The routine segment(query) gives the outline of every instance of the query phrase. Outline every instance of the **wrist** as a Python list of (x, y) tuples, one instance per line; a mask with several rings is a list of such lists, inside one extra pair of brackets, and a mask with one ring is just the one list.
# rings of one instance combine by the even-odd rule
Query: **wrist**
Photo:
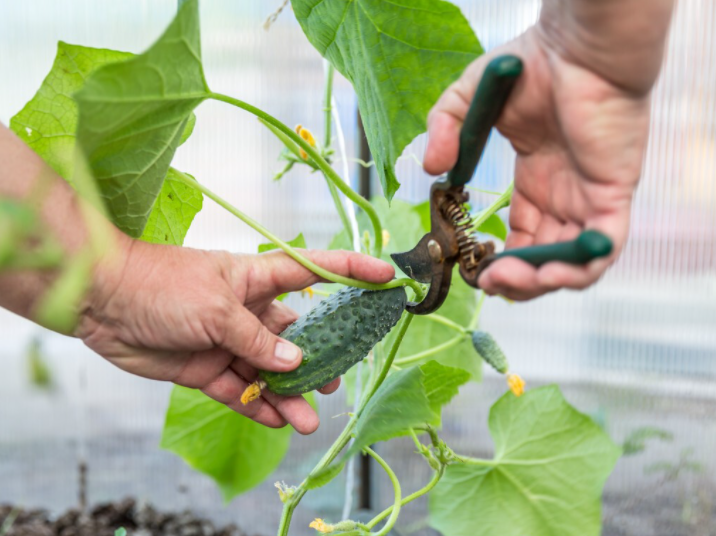
[(643, 96), (649, 93), (660, 71), (674, 0), (650, 0), (646, 4), (641, 0), (544, 0), (541, 15), (536, 27), (538, 35), (548, 53), (555, 54), (562, 59), (596, 74), (620, 89), (635, 96)]
[(90, 285), (81, 305), (79, 322), (75, 332), (76, 336), (83, 339), (87, 334), (89, 326), (94, 326), (105, 317), (108, 304), (112, 302), (122, 287), (131, 265), (131, 260), (146, 246), (151, 245), (129, 237), (112, 226), (112, 231), (109, 235), (107, 242), (98, 253), (98, 258), (94, 266)]

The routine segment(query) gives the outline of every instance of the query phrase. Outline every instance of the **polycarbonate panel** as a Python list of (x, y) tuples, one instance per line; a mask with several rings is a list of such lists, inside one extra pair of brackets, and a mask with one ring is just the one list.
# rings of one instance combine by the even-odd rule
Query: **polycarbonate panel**
[[(596, 418), (618, 442), (639, 426), (654, 426), (674, 434), (673, 442), (650, 444), (645, 454), (623, 459), (606, 487), (605, 535), (713, 535), (716, 490), (716, 271), (714, 253), (716, 213), (716, 9), (713, 0), (681, 0), (672, 26), (665, 68), (653, 96), (653, 122), (642, 182), (636, 197), (629, 243), (620, 261), (597, 286), (583, 293), (562, 292), (525, 304), (510, 305), (499, 299), (487, 300), (482, 326), (494, 333), (530, 386), (558, 380), (570, 401)], [(157, 447), (170, 386), (122, 374), (71, 339), (50, 333), (5, 312), (0, 312), (0, 500), (59, 510), (77, 503), (79, 459), (87, 460), (90, 503), (132, 495), (170, 509), (193, 508), (218, 520), (237, 522), (250, 533), (273, 534), (280, 506), (272, 481), (299, 482), (339, 431), (346, 418), (330, 418), (346, 411), (343, 394), (320, 398), (322, 426), (316, 436), (295, 438), (289, 456), (272, 479), (224, 507), (212, 483)], [(340, 226), (321, 176), (298, 169), (278, 183), (270, 179), (283, 165), (276, 160), (281, 145), (249, 115), (220, 103), (207, 102), (199, 108), (197, 126), (190, 142), (180, 149), (175, 163), (287, 240), (303, 231), (310, 247), (323, 248)], [(206, 0), (202, 2), (203, 52), (210, 87), (258, 105), (291, 125), (300, 123), (322, 136), (323, 62), (305, 39), (288, 9), (267, 33), (261, 25), (281, 0)], [(0, 119), (4, 124), (31, 97), (53, 62), (56, 40), (140, 52), (158, 36), (175, 10), (175, 0), (96, 2), (89, 0), (31, 0), (0, 3)], [(486, 425), (488, 407), (504, 390), (503, 380), (487, 370), (484, 384), (467, 386), (444, 420), (444, 436), (456, 450), (489, 456), (492, 447)], [(540, 2), (536, 0), (465, 0), (459, 3), (488, 50), (519, 34), (537, 18)], [(188, 246), (253, 252), (261, 237), (207, 201), (186, 239)], [(514, 153), (506, 141), (494, 135), (473, 184), (486, 189), (503, 189), (512, 177)], [(397, 163), (401, 199), (424, 201), (431, 179), (419, 167), (426, 140), (420, 136)], [(309, 534), (308, 521), (316, 516), (335, 518), (342, 507), (342, 478), (325, 488), (307, 495), (297, 516), (294, 534)], [(380, 446), (403, 480), (405, 490), (417, 489), (430, 475), (408, 440)], [(58, 388), (50, 394), (38, 392), (28, 384), (24, 353), (31, 336), (40, 336)], [(335, 91), (350, 158), (356, 157), (356, 101), (349, 84), (338, 76)], [(679, 464), (684, 456), (701, 464), (700, 471), (680, 470), (672, 481), (647, 472), (652, 463)], [(426, 534), (424, 503), (406, 509), (401, 534)], [(375, 472), (374, 508), (390, 504), (392, 492), (381, 473)], [(301, 311), (308, 307), (308, 300), (292, 296), (289, 303)], [(474, 205), (485, 206), (491, 196), (474, 193)], [(356, 182), (357, 167), (351, 161), (352, 184)]]

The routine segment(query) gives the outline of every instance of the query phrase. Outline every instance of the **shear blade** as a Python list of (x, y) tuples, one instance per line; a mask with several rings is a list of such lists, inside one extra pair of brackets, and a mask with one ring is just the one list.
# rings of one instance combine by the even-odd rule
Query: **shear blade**
[(429, 255), (427, 245), (431, 238), (430, 234), (426, 234), (411, 251), (391, 254), (391, 257), (398, 267), (409, 277), (421, 283), (427, 284), (431, 282), (433, 273), (433, 262)]

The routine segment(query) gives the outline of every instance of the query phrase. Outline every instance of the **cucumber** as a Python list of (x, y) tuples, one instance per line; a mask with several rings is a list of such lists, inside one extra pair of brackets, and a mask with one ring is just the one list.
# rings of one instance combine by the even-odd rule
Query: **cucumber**
[(505, 375), (509, 370), (509, 364), (507, 359), (503, 352), (494, 339), (490, 334), (482, 331), (474, 331), (472, 334), (472, 341), (475, 349), (485, 362), (498, 372)]
[(284, 330), (279, 336), (301, 347), (304, 359), (296, 370), (279, 373), (260, 370), (259, 377), (269, 390), (277, 394), (290, 396), (302, 394), (321, 388), (346, 372), (353, 366), (365, 358), (373, 347), (384, 338), (399, 320), (407, 304), (407, 296), (403, 286), (387, 290), (373, 291), (351, 287), (345, 287), (327, 298)]

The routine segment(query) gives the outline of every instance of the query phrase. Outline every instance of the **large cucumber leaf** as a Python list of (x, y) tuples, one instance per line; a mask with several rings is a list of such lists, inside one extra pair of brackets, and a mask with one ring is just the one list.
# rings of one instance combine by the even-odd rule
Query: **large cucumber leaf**
[(445, 475), (430, 495), (429, 510), (430, 525), (447, 536), (513, 536), (536, 535), (563, 536), (599, 536), (601, 526), (601, 496), (604, 484), (620, 455), (620, 450), (595, 422), (569, 405), (556, 385), (529, 391), (519, 398), (508, 392), (492, 406), (489, 419), (489, 426), (495, 445), (494, 459), (490, 461), (473, 461), (449, 466)]
[(198, 0), (190, 0), (183, 4), (175, 18), (161, 37), (147, 51), (128, 60), (103, 66), (92, 73), (75, 97), (79, 107), (78, 142), (85, 155), (112, 220), (124, 232), (133, 237), (141, 236), (170, 166), (171, 161), (187, 127), (192, 111), (211, 94), (204, 77), (201, 59)]
[(271, 429), (257, 423), (233, 411), (224, 405), (211, 399), (198, 390), (175, 386), (172, 392), (161, 442), (161, 447), (177, 454), (195, 469), (210, 476), (216, 483), (227, 502), (237, 495), (251, 489), (265, 480), (280, 464), (289, 448), (292, 428)]
[(391, 373), (366, 405), (356, 424), (353, 444), (340, 461), (331, 465), (319, 472), (309, 475), (307, 482), (308, 489), (318, 488), (325, 485), (338, 475), (350, 456), (360, 452), (364, 448), (375, 443), (410, 434), (411, 429), (424, 425), (440, 426), (442, 407), (458, 394), (458, 388), (470, 380), (470, 376), (465, 370), (444, 366), (434, 361), (430, 361), (420, 366)]
[(409, 434), (412, 428), (427, 424), (440, 427), (442, 406), (448, 403), (458, 392), (458, 388), (469, 380), (469, 376), (464, 370), (443, 366), (433, 360), (421, 366), (403, 370), (392, 374), (388, 377), (368, 403), (356, 424), (354, 435), (355, 440), (347, 455), (356, 453), (365, 447), (378, 442)]
[(291, 0), (294, 11), (303, 30), (314, 47), (336, 67), (353, 85), (358, 97), (359, 106), (367, 137), (385, 195), (390, 201), (400, 185), (395, 175), (394, 164), (405, 148), (415, 137), (425, 131), (427, 114), (440, 95), (483, 50), (464, 16), (456, 6), (443, 0)]
[[(52, 68), (35, 95), (10, 121), (10, 128), (38, 154), (49, 165), (68, 182), (72, 181), (78, 118), (78, 110), (72, 95), (82, 88), (88, 76), (97, 69), (107, 64), (132, 58), (134, 54), (105, 49), (100, 49), (69, 44), (60, 41)], [(141, 239), (145, 241), (181, 245), (196, 213), (202, 208), (202, 194), (173, 179), (170, 169), (163, 185), (161, 193), (153, 207)], [(187, 139), (195, 122), (192, 114), (182, 137), (182, 142)]]

